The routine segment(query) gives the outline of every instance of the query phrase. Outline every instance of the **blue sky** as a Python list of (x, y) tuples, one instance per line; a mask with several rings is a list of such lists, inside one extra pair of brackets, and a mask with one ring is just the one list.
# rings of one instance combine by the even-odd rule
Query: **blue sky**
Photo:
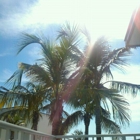
[[(66, 21), (77, 24), (81, 27), (85, 27), (89, 30), (93, 40), (93, 42), (100, 36), (105, 35), (111, 42), (112, 46), (116, 47), (120, 47), (124, 46), (124, 39), (129, 22), (133, 11), (139, 5), (138, 0), (105, 0), (107, 1), (101, 0), (61, 0), (57, 1), (53, 0), (26, 0), (22, 1), (18, 0), (0, 0), (0, 84), (2, 85), (13, 73), (18, 67), (18, 62), (23, 62), (33, 64), (39, 56), (39, 49), (35, 46), (31, 48), (28, 48), (18, 55), (16, 55), (17, 49), (18, 44), (21, 38), (21, 32), (36, 33), (43, 33), (47, 36), (54, 36), (57, 28), (59, 24), (62, 24)], [(139, 62), (140, 64), (139, 48), (133, 53), (136, 54), (131, 57), (131, 65), (126, 68), (126, 72), (125, 74), (114, 71), (114, 76), (115, 80), (122, 80), (127, 82), (131, 82), (136, 84), (140, 84), (140, 79), (138, 78), (140, 71)], [(129, 128), (123, 129), (123, 133), (138, 133), (140, 126), (140, 113), (139, 109), (140, 105), (140, 94), (137, 98), (133, 99), (127, 96), (128, 99), (131, 103), (130, 109), (131, 109), (132, 122)], [(94, 123), (91, 123), (90, 130), (90, 134), (93, 134), (92, 125), (94, 128)], [(84, 130), (84, 126), (81, 125), (77, 128)]]

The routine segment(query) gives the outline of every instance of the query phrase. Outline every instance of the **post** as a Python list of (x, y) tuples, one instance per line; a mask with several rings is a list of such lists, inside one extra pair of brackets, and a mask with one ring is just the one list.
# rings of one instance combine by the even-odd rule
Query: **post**
[(122, 136), (122, 140), (126, 140), (126, 136)]
[(5, 140), (9, 140), (10, 138), (10, 131), (11, 130), (7, 129), (6, 130)]

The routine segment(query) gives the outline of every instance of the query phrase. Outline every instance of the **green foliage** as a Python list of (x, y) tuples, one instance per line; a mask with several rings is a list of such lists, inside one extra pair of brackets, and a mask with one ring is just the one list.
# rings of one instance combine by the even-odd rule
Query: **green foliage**
[(18, 125), (25, 125), (25, 120), (20, 116), (16, 114), (14, 116), (8, 115), (7, 118), (3, 119), (10, 123)]
[(4, 112), (0, 114), (0, 117), (5, 120), (9, 115), (12, 117), (16, 115), (16, 114), (23, 117), (26, 121), (27, 123), (28, 121), (32, 122), (32, 129), (33, 129), (37, 130), (37, 126), (39, 119), (41, 116), (40, 110), (41, 111), (42, 111), (45, 105), (49, 103), (47, 103), (49, 96), (49, 91), (47, 91), (44, 87), (40, 85), (36, 85), (30, 82), (28, 82), (25, 86), (21, 86), (21, 85), (15, 87), (11, 90), (5, 90), (5, 92), (3, 92), (3, 100), (7, 100), (5, 102), (5, 107), (9, 107), (6, 109), (9, 111), (4, 111)]

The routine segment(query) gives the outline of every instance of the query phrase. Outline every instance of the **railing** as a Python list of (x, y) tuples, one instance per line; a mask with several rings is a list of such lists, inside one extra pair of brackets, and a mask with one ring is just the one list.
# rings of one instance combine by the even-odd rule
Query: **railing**
[(109, 134), (103, 135), (78, 135), (80, 136), (66, 135), (58, 136), (48, 135), (44, 133), (37, 131), (32, 130), (27, 128), (15, 125), (2, 121), (0, 121), (0, 140), (54, 140), (58, 139), (67, 140), (85, 140), (85, 138), (88, 138), (90, 140), (95, 140), (100, 137), (101, 139), (102, 140), (119, 140), (117, 139), (126, 140), (140, 140), (140, 133), (138, 134), (119, 134), (107, 135)]
[(55, 136), (51, 135), (48, 135), (44, 133), (37, 131), (32, 130), (28, 128), (23, 127), (12, 124), (2, 121), (0, 121), (0, 140), (54, 140), (56, 139)]
[(85, 138), (89, 138), (89, 140), (95, 140), (100, 137), (101, 139), (102, 140), (140, 140), (140, 133), (138, 134), (112, 134), (108, 135), (110, 134), (106, 134), (98, 135), (100, 134), (96, 135), (85, 135), (73, 136), (71, 135), (67, 136), (69, 135), (61, 136), (57, 136), (57, 140), (59, 138), (60, 139), (67, 140), (65, 139), (70, 140), (74, 140), (72, 139), (79, 140), (85, 140)]

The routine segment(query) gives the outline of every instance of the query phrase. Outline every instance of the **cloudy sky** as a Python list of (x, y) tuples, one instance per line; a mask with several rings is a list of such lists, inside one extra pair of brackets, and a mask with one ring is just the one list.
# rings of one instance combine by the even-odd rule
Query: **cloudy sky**
[[(67, 21), (78, 24), (81, 27), (86, 27), (89, 31), (92, 37), (93, 41), (97, 39), (100, 36), (104, 35), (109, 39), (111, 44), (115, 47), (120, 47), (125, 46), (124, 39), (131, 16), (134, 10), (138, 7), (139, 3), (138, 0), (90, 0), (58, 0), (22, 0), (24, 1), (16, 0), (0, 0), (0, 84), (2, 85), (13, 73), (17, 68), (19, 62), (23, 62), (33, 64), (38, 56), (38, 49), (35, 45), (34, 47), (25, 49), (20, 55), (16, 55), (17, 49), (18, 44), (21, 38), (21, 32), (36, 33), (43, 33), (47, 36), (54, 36), (59, 25)], [(139, 61), (140, 63), (139, 50), (134, 51), (134, 56), (130, 57), (132, 64), (128, 66), (127, 70), (125, 74), (114, 71), (114, 78), (117, 80), (122, 80), (128, 82), (132, 82), (136, 84), (140, 84), (140, 80), (139, 76), (140, 70)], [(139, 109), (140, 105), (140, 96), (136, 97), (138, 98), (133, 99), (130, 97), (127, 98), (131, 101), (131, 110), (132, 122), (129, 128), (123, 129), (123, 133), (138, 133), (140, 126), (140, 113)], [(80, 124), (81, 130), (84, 130)], [(93, 125), (91, 123), (91, 131)], [(89, 133), (93, 134), (93, 130)]]

